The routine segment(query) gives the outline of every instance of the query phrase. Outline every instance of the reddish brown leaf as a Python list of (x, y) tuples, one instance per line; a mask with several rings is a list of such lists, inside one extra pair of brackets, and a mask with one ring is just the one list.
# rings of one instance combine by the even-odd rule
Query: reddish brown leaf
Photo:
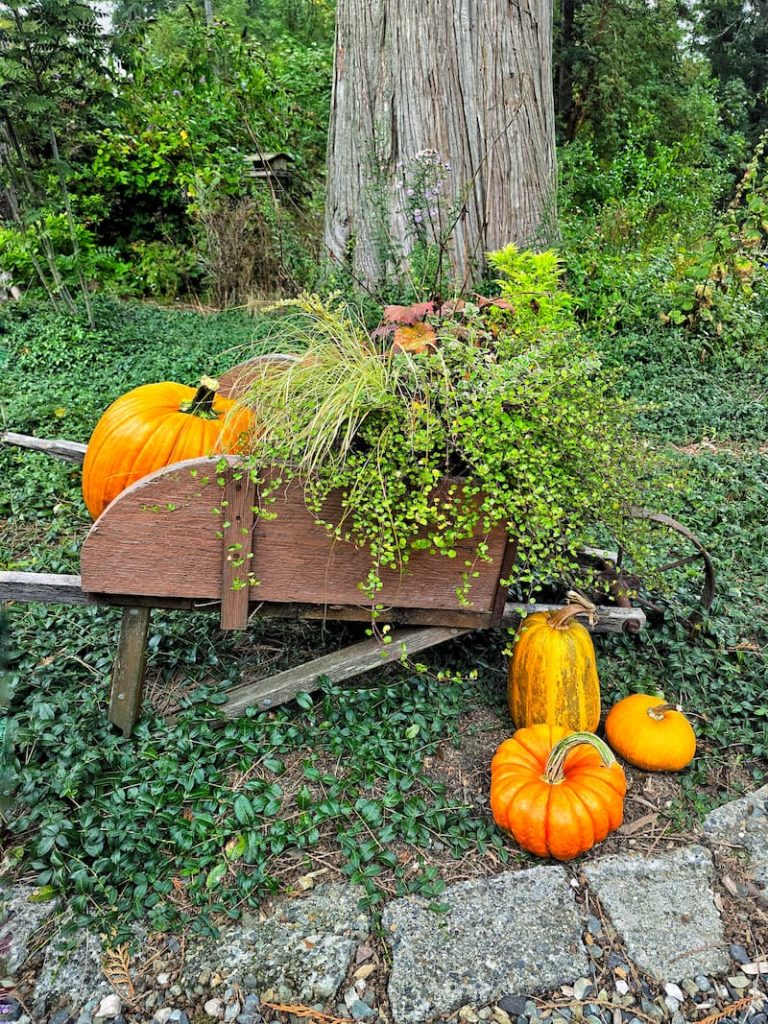
[(513, 304), (508, 301), (500, 297), (491, 298), (479, 295), (475, 296), (480, 309), (489, 306), (494, 306), (501, 309), (514, 310)]
[(422, 320), (429, 314), (434, 312), (434, 302), (429, 302), (419, 303), (408, 306), (391, 305), (384, 308), (384, 320), (386, 323), (403, 324), (401, 325), (411, 326)]

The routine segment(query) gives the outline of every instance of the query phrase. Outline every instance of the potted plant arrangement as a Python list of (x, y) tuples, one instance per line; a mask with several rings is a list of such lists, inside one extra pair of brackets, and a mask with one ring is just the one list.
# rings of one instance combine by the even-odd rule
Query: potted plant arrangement
[[(245, 398), (257, 422), (246, 461), (260, 486), (260, 517), (279, 516), (277, 496), (288, 483), (300, 481), (306, 506), (334, 539), (368, 552), (368, 572), (358, 585), (374, 611), (384, 572), (408, 573), (410, 560), (421, 550), (456, 562), (456, 594), (469, 601), (478, 563), (489, 557), (487, 540), (492, 531), (503, 528), (518, 546), (513, 580), (530, 593), (543, 580), (576, 572), (576, 550), (598, 525), (622, 537), (626, 506), (638, 499), (638, 444), (631, 434), (629, 413), (597, 355), (578, 330), (555, 253), (522, 252), (511, 246), (487, 257), (496, 275), (497, 297), (466, 296), (384, 308), (379, 325), (373, 329), (337, 294), (324, 300), (307, 294), (285, 303), (300, 314), (281, 321), (292, 348), (304, 348), (301, 358), (256, 372)], [(336, 494), (335, 516), (326, 515), (330, 496)]]

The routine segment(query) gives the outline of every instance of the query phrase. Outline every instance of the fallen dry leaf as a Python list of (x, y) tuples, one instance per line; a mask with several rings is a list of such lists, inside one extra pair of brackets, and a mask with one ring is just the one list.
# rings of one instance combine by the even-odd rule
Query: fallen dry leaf
[(654, 812), (642, 816), (632, 822), (623, 825), (617, 830), (618, 834), (627, 836), (636, 834), (644, 829), (648, 826), (654, 825), (658, 820), (658, 812)]
[(741, 970), (744, 974), (751, 975), (768, 974), (768, 961), (756, 961), (748, 964), (741, 965)]

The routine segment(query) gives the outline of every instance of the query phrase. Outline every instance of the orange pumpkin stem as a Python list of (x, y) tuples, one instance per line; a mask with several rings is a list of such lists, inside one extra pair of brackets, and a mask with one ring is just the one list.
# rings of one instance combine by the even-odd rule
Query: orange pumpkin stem
[(572, 748), (584, 744), (592, 746), (600, 754), (604, 767), (609, 767), (616, 762), (616, 758), (606, 743), (591, 732), (576, 732), (563, 737), (552, 749), (547, 760), (543, 780), (552, 785), (556, 785), (564, 780), (564, 765), (567, 755)]
[(648, 708), (646, 712), (649, 717), (657, 721), (662, 721), (666, 713), (670, 711), (675, 711), (682, 712), (682, 706), (667, 703), (663, 703)]
[(217, 415), (212, 408), (219, 386), (218, 380), (207, 376), (202, 376), (197, 392), (190, 401), (182, 403), (179, 408), (180, 412), (191, 414), (204, 419), (217, 419)]

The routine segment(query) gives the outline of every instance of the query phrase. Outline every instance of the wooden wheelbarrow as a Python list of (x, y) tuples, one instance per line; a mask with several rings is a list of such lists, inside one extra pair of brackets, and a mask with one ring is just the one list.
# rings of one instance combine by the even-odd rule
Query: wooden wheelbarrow
[[(258, 489), (235, 456), (191, 459), (154, 472), (123, 491), (93, 524), (81, 550), (81, 576), (0, 571), (0, 601), (118, 605), (124, 609), (111, 683), (109, 719), (129, 737), (141, 711), (151, 608), (201, 610), (219, 613), (222, 629), (245, 629), (251, 617), (371, 621), (371, 610), (358, 585), (370, 569), (367, 552), (333, 540), (305, 506), (301, 485), (296, 480), (279, 490), (271, 510), (277, 516), (266, 519), (254, 514), (259, 505)], [(474, 557), (474, 545), (468, 541), (453, 560), (421, 551), (414, 554), (405, 572), (384, 571), (376, 603), (381, 606), (376, 622), (397, 624), (386, 637), (366, 640), (277, 674), (229, 689), (222, 710), (227, 717), (236, 717), (248, 707), (271, 708), (292, 699), (298, 692), (316, 690), (320, 677), (339, 682), (474, 630), (516, 625), (522, 615), (558, 605), (521, 605), (510, 602), (501, 581), (509, 578), (516, 549), (501, 526), (487, 537), (490, 560), (474, 562), (475, 577), (467, 604), (456, 594), (456, 565)], [(86, 445), (5, 433), (3, 441), (81, 464)], [(646, 620), (640, 608), (600, 606), (595, 632), (636, 631)], [(237, 396), (247, 384), (256, 360), (227, 371), (220, 380), (222, 395)], [(325, 516), (342, 515), (340, 496), (331, 496)]]

